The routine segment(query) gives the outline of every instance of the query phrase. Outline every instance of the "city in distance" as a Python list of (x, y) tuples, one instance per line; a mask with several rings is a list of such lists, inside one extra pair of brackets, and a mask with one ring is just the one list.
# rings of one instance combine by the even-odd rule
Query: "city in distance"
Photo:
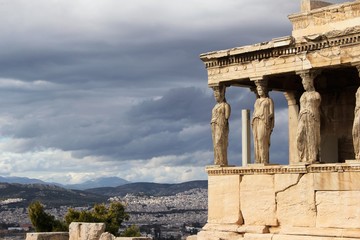
[[(33, 200), (38, 200), (44, 204), (47, 212), (58, 218), (63, 218), (69, 208), (85, 209), (89, 209), (96, 203), (108, 203), (111, 201), (122, 201), (126, 206), (126, 210), (130, 215), (130, 220), (125, 222), (124, 225), (130, 225), (134, 224), (140, 226), (143, 235), (154, 237), (155, 232), (165, 238), (177, 239), (190, 234), (194, 234), (199, 229), (206, 223), (207, 215), (207, 180), (193, 181), (175, 184), (169, 184), (149, 183), (145, 182), (139, 183), (128, 183), (124, 180), (122, 185), (112, 186), (112, 181), (117, 182), (122, 181), (115, 178), (107, 179), (108, 181), (91, 181), (92, 185), (83, 185), (91, 187), (83, 190), (65, 188), (51, 183), (39, 182), (34, 179), (16, 179), (23, 182), (18, 184), (12, 179), (12, 183), (2, 182), (4, 178), (1, 178), (0, 187), (3, 189), (0, 192), (0, 213), (1, 233), (13, 234), (6, 230), (13, 229), (22, 230), (23, 235), (31, 225), (27, 215), (27, 207)], [(98, 187), (100, 182), (102, 183), (104, 187)]]

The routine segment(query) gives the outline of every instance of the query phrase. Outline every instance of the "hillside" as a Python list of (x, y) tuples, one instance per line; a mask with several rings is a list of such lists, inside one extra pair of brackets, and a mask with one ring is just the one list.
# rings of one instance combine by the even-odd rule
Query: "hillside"
[(73, 189), (82, 190), (91, 188), (108, 187), (116, 187), (125, 184), (130, 183), (130, 182), (124, 179), (117, 177), (101, 177), (89, 180), (81, 183), (75, 184), (66, 184), (64, 185), (59, 183), (51, 182), (45, 182), (41, 180), (37, 179), (30, 178), (24, 177), (6, 177), (0, 176), (0, 183), (9, 183), (30, 184), (35, 184), (56, 185), (65, 188), (69, 189)]
[(165, 184), (141, 182), (137, 183), (131, 183), (115, 187), (105, 187), (88, 189), (84, 191), (67, 189), (55, 185), (47, 184), (37, 184), (0, 183), (0, 206), (4, 204), (6, 200), (19, 198), (24, 200), (13, 203), (5, 203), (10, 206), (26, 207), (33, 201), (38, 200), (49, 207), (68, 206), (91, 206), (97, 203), (106, 202), (109, 197), (118, 196), (123, 197), (128, 194), (150, 196), (170, 196), (196, 188), (207, 189), (207, 180), (202, 181), (193, 181), (176, 184)]
[(106, 201), (107, 197), (88, 192), (77, 190), (70, 190), (59, 187), (54, 185), (36, 184), (20, 184), (0, 183), (0, 206), (3, 201), (8, 199), (21, 198), (25, 200), (10, 205), (15, 205), (20, 207), (26, 207), (33, 201), (38, 200), (44, 204), (53, 207), (64, 205), (71, 206), (81, 206), (92, 205), (95, 203), (101, 203)]
[(168, 184), (150, 183), (144, 182), (132, 183), (123, 185), (116, 187), (109, 187), (86, 189), (85, 191), (97, 194), (108, 196), (120, 196), (122, 197), (129, 193), (130, 194), (139, 195), (139, 194), (143, 195), (154, 196), (167, 196), (174, 195), (178, 193), (187, 191), (191, 189), (198, 188), (207, 189), (207, 180), (199, 180), (197, 181), (193, 181), (176, 184)]
[(38, 179), (29, 178), (23, 177), (6, 177), (0, 176), (0, 182), (9, 183), (29, 184), (49, 184), (45, 182)]
[(75, 189), (82, 190), (91, 188), (110, 187), (116, 187), (122, 185), (127, 184), (130, 182), (118, 177), (101, 177), (103, 178), (99, 178), (91, 180), (78, 184), (72, 184), (64, 185), (65, 188), (71, 189)]

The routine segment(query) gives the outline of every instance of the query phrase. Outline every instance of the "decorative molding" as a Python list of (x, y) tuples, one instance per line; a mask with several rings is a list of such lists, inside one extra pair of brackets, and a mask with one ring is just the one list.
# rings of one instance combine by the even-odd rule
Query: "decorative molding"
[[(236, 54), (236, 53), (225, 56), (217, 57), (211, 57), (212, 52), (207, 59), (203, 53), (203, 60), (207, 69), (216, 69), (220, 70), (219, 68), (223, 69), (226, 67), (236, 67), (236, 72), (240, 66), (246, 67), (245, 64), (255, 61), (259, 62), (264, 59), (279, 58), (304, 53), (308, 53), (335, 47), (349, 46), (360, 42), (360, 27), (355, 27), (349, 28), (342, 31), (334, 31), (312, 38), (311, 36), (303, 37), (304, 41), (290, 44), (289, 46), (283, 47), (279, 47), (267, 48), (263, 50), (254, 50), (254, 51)], [(212, 72), (209, 74), (217, 74), (222, 72)]]
[(294, 30), (304, 29), (310, 26), (322, 26), (331, 23), (343, 21), (349, 19), (355, 18), (360, 16), (360, 2), (353, 2), (344, 4), (340, 8), (337, 4), (326, 8), (316, 9), (310, 12), (297, 14), (293, 14), (289, 16), (289, 20), (293, 23)]
[(349, 172), (360, 171), (360, 163), (353, 163), (355, 164), (347, 163), (339, 163), (335, 164), (329, 164), (293, 165), (275, 165), (261, 166), (256, 164), (245, 167), (222, 167), (210, 166), (206, 167), (206, 171), (210, 176), (223, 175), (255, 175), (259, 174), (263, 175), (270, 174), (298, 174), (311, 173), (334, 172)]

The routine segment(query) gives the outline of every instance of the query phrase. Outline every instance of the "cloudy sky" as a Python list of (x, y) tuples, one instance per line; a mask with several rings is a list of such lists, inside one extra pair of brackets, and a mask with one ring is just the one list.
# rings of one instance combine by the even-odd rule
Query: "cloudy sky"
[[(291, 26), (286, 15), (300, 11), (300, 0), (216, 0), (4, 0), (0, 1), (0, 175), (29, 177), (64, 183), (76, 183), (96, 177), (117, 176), (129, 181), (176, 182), (207, 178), (204, 167), (213, 163), (213, 158), (210, 125), (211, 110), (215, 102), (207, 83), (207, 73), (199, 57), (201, 53), (252, 44), (291, 34)], [(247, 89), (229, 88), (226, 96), (232, 108), (229, 159), (230, 164), (241, 165), (241, 108), (252, 108), (256, 96)], [(287, 113), (285, 99), (282, 94), (270, 93), (276, 104), (276, 124), (272, 138), (271, 162), (287, 162)]]

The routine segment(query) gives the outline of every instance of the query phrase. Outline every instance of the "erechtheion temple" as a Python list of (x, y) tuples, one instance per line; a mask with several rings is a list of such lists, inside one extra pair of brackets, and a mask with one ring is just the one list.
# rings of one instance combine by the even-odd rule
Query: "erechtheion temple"
[[(268, 42), (202, 54), (201, 59), (205, 64), (208, 75), (208, 84), (214, 91), (214, 95), (217, 102), (213, 109), (211, 122), (214, 147), (214, 165), (207, 167), (209, 187), (209, 198), (208, 221), (201, 232), (197, 235), (197, 239), (294, 240), (312, 239), (316, 240), (349, 239), (360, 239), (360, 89), (360, 0), (338, 4), (333, 4), (322, 1), (301, 0), (301, 12), (289, 16), (293, 29), (291, 36), (276, 38)], [(252, 133), (254, 144), (254, 162), (245, 166), (229, 166), (227, 160), (227, 151), (229, 128), (230, 104), (225, 101), (226, 88), (232, 86), (247, 88), (255, 93), (257, 97), (251, 119)], [(288, 165), (273, 165), (269, 149), (272, 129), (276, 123), (274, 113), (276, 106), (268, 95), (269, 91), (282, 91), (288, 104), (289, 161)]]

